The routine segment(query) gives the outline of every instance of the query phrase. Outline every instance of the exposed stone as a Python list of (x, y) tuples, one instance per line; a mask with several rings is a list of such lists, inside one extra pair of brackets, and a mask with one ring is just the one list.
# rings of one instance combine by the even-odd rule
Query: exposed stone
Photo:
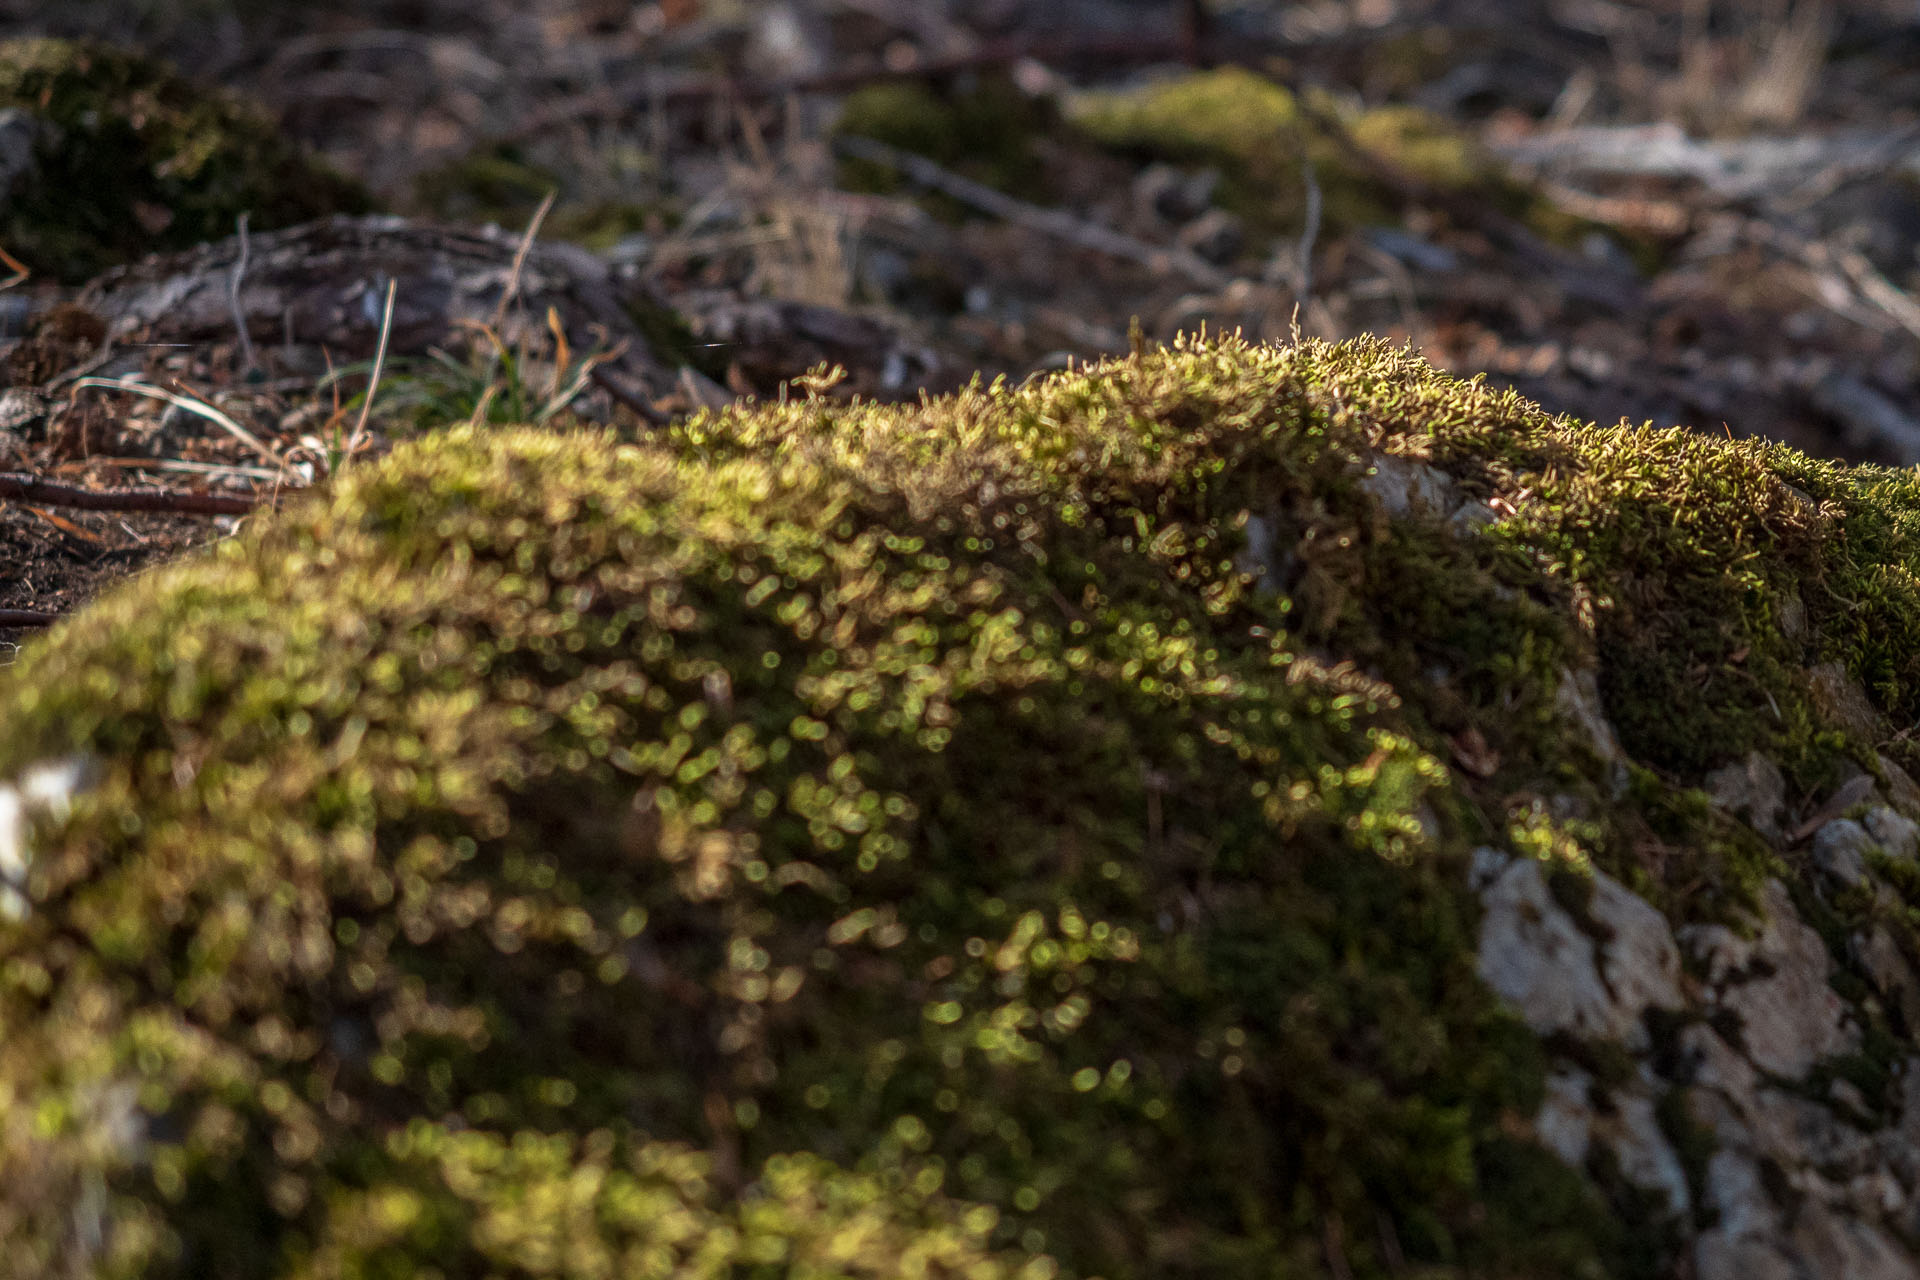
[(1888, 805), (1876, 805), (1868, 810), (1862, 819), (1864, 826), (1885, 853), (1897, 859), (1911, 860), (1920, 849), (1920, 826)]
[(1868, 881), (1866, 855), (1874, 846), (1874, 841), (1861, 824), (1850, 819), (1837, 819), (1825, 823), (1814, 834), (1811, 851), (1813, 862), (1822, 872), (1844, 887), (1859, 887)]
[(22, 890), (30, 864), (28, 837), (33, 823), (42, 820), (62, 821), (69, 813), (73, 797), (91, 784), (94, 767), (89, 760), (79, 757), (46, 762), (26, 770), (14, 784), (0, 783), (0, 917), (23, 919), (31, 905)]
[(1637, 1090), (1612, 1094), (1613, 1114), (1603, 1116), (1594, 1129), (1593, 1138), (1606, 1144), (1616, 1158), (1622, 1177), (1636, 1187), (1659, 1194), (1672, 1214), (1682, 1216), (1690, 1214), (1692, 1198), (1684, 1168), (1659, 1125), (1653, 1100)]
[(1816, 1201), (1805, 1201), (1795, 1221), (1790, 1240), (1804, 1274), (1815, 1277), (1854, 1280), (1911, 1280), (1920, 1270), (1914, 1258), (1874, 1224), (1833, 1212)]
[(1590, 1096), (1593, 1083), (1592, 1077), (1577, 1069), (1568, 1069), (1549, 1076), (1546, 1085), (1546, 1096), (1535, 1120), (1535, 1133), (1540, 1142), (1566, 1163), (1577, 1168), (1584, 1164), (1589, 1148), (1593, 1117)]
[(49, 126), (24, 110), (16, 108), (0, 109), (0, 200), (5, 200), (19, 180), (34, 168), (36, 149), (42, 144)]
[(1360, 487), (1377, 500), (1388, 515), (1397, 519), (1416, 514), (1443, 516), (1451, 513), (1458, 500), (1453, 479), (1438, 468), (1415, 459), (1384, 453), (1374, 455), (1372, 471), (1361, 479)]
[(1764, 1088), (1755, 1093), (1750, 1125), (1757, 1151), (1789, 1168), (1798, 1165), (1818, 1166), (1828, 1178), (1847, 1178), (1865, 1172), (1877, 1156), (1870, 1136), (1838, 1120), (1830, 1110), (1816, 1102), (1778, 1089)]
[(1610, 784), (1616, 796), (1623, 790), (1628, 779), (1627, 758), (1613, 726), (1604, 713), (1596, 673), (1590, 668), (1575, 669), (1563, 667), (1555, 695), (1555, 709), (1564, 720), (1577, 728), (1599, 758), (1608, 766)]
[(1606, 874), (1595, 873), (1587, 914), (1606, 941), (1600, 944), (1555, 900), (1539, 862), (1517, 858), (1483, 891), (1484, 914), (1479, 937), (1478, 966), (1481, 976), (1495, 991), (1514, 1004), (1527, 1024), (1543, 1034), (1559, 1031), (1625, 1042), (1635, 1049), (1648, 1045), (1642, 1016), (1648, 1008), (1678, 1009), (1683, 1003), (1678, 983), (1678, 952), (1665, 918)]
[(1758, 939), (1743, 940), (1723, 925), (1695, 926), (1682, 931), (1682, 940), (1708, 970), (1709, 1001), (1732, 1011), (1740, 1018), (1741, 1047), (1748, 1058), (1762, 1070), (1786, 1079), (1801, 1080), (1818, 1060), (1853, 1049), (1859, 1033), (1846, 1022), (1846, 1006), (1826, 981), (1831, 962), (1819, 935), (1800, 920), (1783, 885), (1770, 879), (1762, 892), (1768, 920)]
[(1716, 806), (1745, 821), (1759, 834), (1770, 841), (1777, 842), (1783, 837), (1786, 793), (1785, 780), (1776, 764), (1762, 753), (1755, 750), (1739, 761), (1708, 773), (1703, 788)]
[(1907, 1028), (1920, 1031), (1920, 977), (1896, 940), (1885, 924), (1876, 923), (1865, 931), (1854, 935), (1850, 942), (1854, 958), (1881, 996), (1898, 1010)]
[(1695, 1273), (1699, 1280), (1801, 1280), (1800, 1273), (1776, 1245), (1766, 1238), (1735, 1235), (1723, 1226), (1702, 1233), (1695, 1245)]
[(1876, 757), (1890, 803), (1898, 810), (1909, 817), (1920, 818), (1920, 785), (1899, 765), (1883, 753)]
[(1874, 742), (1879, 736), (1879, 716), (1863, 689), (1840, 662), (1828, 662), (1810, 668), (1807, 673), (1810, 693), (1817, 708), (1825, 719), (1863, 742)]

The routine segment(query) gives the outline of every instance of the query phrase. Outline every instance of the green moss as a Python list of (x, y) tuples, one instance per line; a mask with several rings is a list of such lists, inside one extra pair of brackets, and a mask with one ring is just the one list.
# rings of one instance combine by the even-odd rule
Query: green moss
[(286, 143), (263, 114), (219, 92), (198, 86), (151, 59), (94, 45), (51, 40), (16, 40), (0, 43), (0, 109), (20, 109), (39, 124), (35, 166), (0, 206), (0, 245), (31, 266), (66, 281), (80, 280), (146, 253), (181, 248), (233, 234), (239, 214), (249, 213), (254, 230), (267, 230), (331, 213), (365, 211), (371, 203), (361, 188)]
[[(940, 87), (918, 82), (883, 83), (862, 87), (846, 97), (834, 133), (869, 138), (927, 158), (970, 179), (1031, 201), (1048, 202), (1051, 191), (1047, 166), (1036, 142), (1056, 125), (1048, 102), (1028, 96), (1003, 76), (975, 76)], [(888, 167), (847, 158), (840, 163), (839, 183), (850, 190), (890, 194), (908, 186), (903, 178)], [(950, 204), (939, 206), (954, 217), (963, 212)]]
[[(1057, 378), (898, 408), (801, 400), (695, 419), (642, 446), (597, 435), (458, 429), (408, 445), (216, 550), (117, 591), (31, 649), (0, 684), (0, 775), (73, 750), (99, 758), (101, 779), (67, 823), (41, 832), (27, 918), (0, 929), (0, 1248), (57, 1271), (101, 1205), (95, 1275), (608, 1274), (604, 1258), (712, 1258), (692, 1274), (900, 1274), (893, 1259), (923, 1255), (973, 1275), (1387, 1275), (1401, 1257), (1435, 1275), (1625, 1275), (1663, 1256), (1630, 1187), (1570, 1171), (1523, 1137), (1542, 1096), (1545, 1049), (1478, 984), (1466, 863), (1479, 842), (1555, 858), (1570, 898), (1588, 860), (1645, 885), (1677, 919), (1722, 913), (1754, 874), (1753, 853), (1698, 806), (1699, 771), (1758, 747), (1816, 773), (1833, 753), (1795, 664), (1837, 656), (1896, 712), (1912, 677), (1895, 643), (1855, 630), (1853, 609), (1899, 619), (1920, 600), (1887, 566), (1916, 560), (1889, 472), (1825, 468), (1782, 449), (1653, 432), (1595, 431), (1376, 343), (1253, 349), (1232, 341), (1153, 352)], [(1389, 519), (1363, 482), (1381, 452), (1424, 461), (1499, 514), (1477, 533), (1436, 514)], [(1636, 771), (1626, 792), (1554, 706), (1564, 670), (1593, 664)], [(1776, 625), (1780, 591), (1820, 580), (1842, 595), (1791, 642)]]
[(1399, 195), (1366, 171), (1319, 121), (1337, 119), (1353, 142), (1394, 168), (1444, 191), (1470, 193), (1558, 244), (1575, 244), (1598, 225), (1568, 214), (1513, 177), (1466, 133), (1430, 112), (1396, 104), (1355, 112), (1330, 99), (1314, 103), (1315, 111), (1303, 111), (1290, 90), (1248, 69), (1225, 68), (1177, 76), (1141, 88), (1083, 94), (1068, 104), (1068, 119), (1091, 139), (1129, 155), (1217, 166), (1222, 171), (1221, 203), (1259, 233), (1271, 236), (1297, 234), (1306, 208), (1305, 168), (1309, 161), (1322, 192), (1326, 225), (1336, 230), (1398, 221)]

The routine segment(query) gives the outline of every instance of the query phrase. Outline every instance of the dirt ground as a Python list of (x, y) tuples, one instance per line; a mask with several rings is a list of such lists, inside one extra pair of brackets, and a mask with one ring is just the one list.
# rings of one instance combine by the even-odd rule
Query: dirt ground
[[(622, 382), (532, 320), (515, 337), (417, 340), (364, 424), (357, 410), (368, 370), (331, 380), (313, 350), (239, 350), (231, 333), (169, 331), (167, 317), (59, 339), (49, 316), (70, 300), (119, 317), (132, 285), (55, 286), (38, 276), (0, 295), (0, 470), (93, 492), (133, 486), (257, 501), (320, 480), (346, 457), (375, 452), (431, 411), (581, 416), (634, 429), (740, 395), (771, 395), (821, 360), (848, 367), (841, 393), (907, 398), (983, 374), (1020, 377), (1207, 326), (1273, 339), (1377, 332), (1410, 342), (1443, 367), (1516, 387), (1552, 411), (1779, 439), (1816, 453), (1903, 466), (1920, 463), (1920, 26), (1911, 3), (1790, 0), (1324, 0), (1295, 4), (1185, 0), (351, 0), (320, 7), (263, 0), (0, 0), (0, 33), (100, 37), (169, 58), (190, 74), (261, 101), (283, 126), (409, 218), (502, 227), (501, 254), (536, 221), (541, 243), (584, 245), (593, 263), (553, 258), (549, 273), (585, 270), (621, 299), (671, 316), (672, 353)], [(1283, 149), (1258, 198), (1205, 147), (1081, 146), (1057, 125), (1066, 107), (1228, 66), (1256, 72), (1301, 103), (1298, 159)], [(62, 614), (108, 581), (238, 527), (234, 515), (79, 510), (56, 501), (0, 498), (0, 608)], [(1468, 161), (1419, 139), (1383, 150), (1367, 141), (1408, 107), (1472, 143)], [(187, 403), (97, 385), (110, 377), (174, 389)], [(348, 369), (370, 354), (353, 340), (320, 354)], [(849, 132), (856, 111), (878, 116), (887, 142)], [(942, 109), (919, 152), (908, 115)], [(1196, 108), (1191, 133), (1219, 134)]]

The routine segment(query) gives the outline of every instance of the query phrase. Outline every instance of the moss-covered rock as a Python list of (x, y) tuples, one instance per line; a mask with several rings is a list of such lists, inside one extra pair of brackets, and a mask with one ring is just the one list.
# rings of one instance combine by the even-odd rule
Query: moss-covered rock
[(151, 58), (87, 43), (42, 39), (0, 41), (0, 112), (15, 112), (29, 124), (34, 159), (0, 191), (0, 245), (30, 266), (66, 281), (77, 281), (150, 252), (172, 250), (231, 235), (238, 215), (249, 212), (254, 229), (270, 229), (337, 212), (364, 212), (371, 203), (361, 188), (286, 142), (263, 113), (225, 94), (196, 84)]
[[(30, 1271), (118, 1276), (941, 1276), (1604, 1275), (1665, 1267), (1643, 1195), (1611, 1166), (1571, 1169), (1534, 1139), (1549, 1053), (1575, 1052), (1605, 1081), (1605, 1047), (1545, 1046), (1479, 982), (1469, 867), (1478, 848), (1542, 860), (1567, 911), (1599, 866), (1685, 921), (1736, 919), (1780, 858), (1691, 789), (1706, 768), (1762, 749), (1815, 789), (1852, 758), (1885, 769), (1899, 749), (1825, 726), (1805, 668), (1836, 663), (1899, 725), (1920, 719), (1920, 532), (1911, 474), (1824, 465), (1777, 447), (1577, 424), (1374, 343), (1281, 350), (1224, 343), (1153, 352), (1042, 382), (891, 409), (805, 400), (698, 419), (645, 446), (598, 436), (460, 430), (408, 445), (210, 553), (117, 591), (31, 649), (0, 684), (0, 778), (47, 759), (85, 758), (96, 776), (67, 818), (41, 820), (0, 940), (0, 1248)], [(1595, 676), (1619, 746), (1598, 738), (1580, 709)]]
[(1128, 155), (1215, 166), (1222, 172), (1221, 204), (1266, 236), (1298, 233), (1305, 214), (1308, 166), (1322, 192), (1326, 225), (1338, 230), (1397, 221), (1401, 196), (1377, 177), (1324, 122), (1337, 121), (1350, 141), (1394, 169), (1443, 191), (1472, 195), (1557, 243), (1572, 243), (1597, 225), (1569, 214), (1514, 177), (1460, 128), (1420, 108), (1393, 105), (1354, 111), (1328, 98), (1306, 111), (1291, 90), (1253, 71), (1231, 67), (1182, 75), (1123, 90), (1083, 93), (1068, 102), (1066, 118), (1089, 138)]
[[(834, 127), (834, 133), (869, 138), (924, 157), (984, 185), (1046, 204), (1054, 197), (1040, 140), (1059, 126), (1051, 101), (1027, 94), (1003, 76), (966, 77), (964, 83), (938, 86), (909, 81), (881, 83), (860, 88), (846, 97)], [(889, 168), (864, 160), (842, 159), (839, 181), (851, 190), (893, 193), (910, 184)], [(938, 209), (955, 216), (964, 212), (946, 201), (933, 201)]]

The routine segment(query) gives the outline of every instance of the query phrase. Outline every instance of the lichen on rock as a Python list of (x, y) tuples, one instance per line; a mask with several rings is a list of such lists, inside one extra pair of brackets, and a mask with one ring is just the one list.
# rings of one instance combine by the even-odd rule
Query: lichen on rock
[[(89, 760), (90, 788), (25, 826), (24, 910), (0, 935), (0, 1247), (32, 1267), (108, 1276), (746, 1273), (1041, 1275), (1655, 1275), (1742, 1258), (1911, 1257), (1916, 1162), (1895, 1155), (1916, 1056), (1885, 954), (1911, 955), (1912, 835), (1896, 811), (1919, 703), (1917, 482), (1904, 473), (1819, 463), (1778, 447), (1563, 420), (1379, 342), (1275, 348), (1187, 342), (1029, 384), (892, 407), (804, 398), (697, 418), (650, 440), (465, 427), (410, 443), (210, 552), (118, 590), (32, 648), (0, 684), (0, 780), (55, 759)], [(1873, 886), (1830, 882), (1789, 841), (1852, 776), (1872, 778), (1859, 859)], [(1555, 977), (1530, 940), (1541, 924), (1591, 975), (1584, 1001), (1533, 1000)], [(1810, 672), (1831, 664), (1864, 690), (1873, 718), (1832, 719)], [(1736, 763), (1782, 793), (1756, 804), (1710, 779)]]

